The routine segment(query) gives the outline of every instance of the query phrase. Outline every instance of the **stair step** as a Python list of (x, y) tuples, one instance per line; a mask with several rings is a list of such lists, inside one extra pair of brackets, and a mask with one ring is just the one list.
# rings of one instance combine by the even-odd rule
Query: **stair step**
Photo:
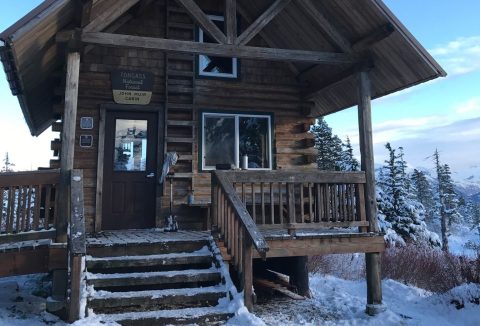
[(201, 249), (208, 244), (208, 241), (199, 239), (200, 240), (191, 240), (185, 239), (184, 241), (178, 240), (159, 243), (147, 243), (149, 242), (141, 243), (113, 243), (105, 245), (101, 241), (97, 243), (90, 241), (87, 246), (87, 255), (94, 257), (133, 256), (138, 255), (152, 255), (174, 253), (194, 252)]
[(212, 254), (205, 246), (204, 249), (191, 253), (177, 253), (171, 254), (149, 255), (125, 256), (103, 257), (94, 257), (88, 256), (86, 260), (87, 269), (103, 269), (114, 268), (137, 267), (151, 267), (160, 265), (163, 266), (182, 265), (193, 264), (204, 264), (211, 263), (212, 259)]
[(116, 322), (122, 325), (135, 326), (142, 325), (153, 325), (158, 324), (162, 325), (167, 324), (192, 324), (196, 323), (207, 324), (224, 321), (233, 316), (233, 314), (226, 312), (226, 308), (216, 307), (211, 307), (209, 308), (192, 308), (172, 310), (165, 310), (142, 312), (134, 312), (106, 315), (98, 315), (100, 319), (109, 322)]
[(109, 274), (93, 273), (87, 272), (87, 284), (102, 288), (117, 287), (125, 287), (136, 286), (169, 284), (182, 283), (207, 282), (212, 282), (219, 283), (221, 280), (221, 273), (215, 268), (211, 268), (209, 269), (194, 269), (178, 271), (165, 271), (155, 272), (133, 273), (121, 273)]
[(180, 308), (189, 305), (190, 307), (199, 306), (208, 306), (217, 305), (220, 298), (226, 297), (225, 286), (211, 286), (202, 288), (185, 288), (177, 289), (155, 290), (139, 291), (121, 292), (95, 291), (88, 301), (88, 306), (98, 312), (104, 312), (110, 309), (110, 311), (120, 308), (122, 312), (133, 311), (138, 311), (139, 309), (148, 310), (163, 308)]

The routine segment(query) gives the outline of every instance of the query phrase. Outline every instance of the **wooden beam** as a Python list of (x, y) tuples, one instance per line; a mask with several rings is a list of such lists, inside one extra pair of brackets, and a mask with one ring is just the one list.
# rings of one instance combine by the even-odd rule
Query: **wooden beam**
[[(238, 3), (237, 4), (237, 9), (240, 14), (245, 20), (246, 22), (251, 24), (254, 20), (252, 16)], [(260, 36), (265, 42), (269, 47), (275, 48), (276, 46), (274, 41), (268, 34), (261, 31), (259, 33)], [(298, 75), (299, 71), (295, 65), (291, 62), (287, 62), (288, 67), (290, 70), (294, 75)]]
[(117, 2), (113, 5), (109, 7), (97, 17), (86, 26), (83, 29), (84, 32), (98, 32), (103, 30), (111, 24), (131, 8), (140, 1), (138, 0), (124, 0)]
[(233, 44), (236, 42), (237, 34), (237, 19), (236, 0), (226, 0), (225, 9), (225, 15), (226, 39), (226, 43), (229, 44)]
[(79, 3), (80, 9), (79, 16), (80, 27), (84, 27), (90, 23), (91, 19), (91, 12), (93, 5), (93, 0), (77, 0)]
[(372, 46), (388, 37), (395, 31), (395, 27), (391, 23), (387, 23), (368, 35), (355, 42), (352, 46), (352, 50), (356, 52), (360, 52), (370, 48)]
[(224, 34), (212, 21), (194, 1), (195, 0), (177, 0), (177, 2), (181, 4), (188, 12), (196, 22), (202, 29), (202, 30), (219, 43), (224, 45), (227, 41)]
[(312, 99), (320, 93), (337, 85), (349, 79), (354, 75), (357, 70), (355, 67), (351, 67), (328, 79), (320, 82), (310, 84), (309, 86), (305, 91), (303, 98), (306, 99)]
[(272, 20), (292, 1), (290, 0), (276, 0), (272, 5), (251, 24), (237, 39), (235, 44), (240, 45), (246, 45), (251, 40)]
[(353, 52), (349, 41), (339, 33), (337, 29), (332, 25), (325, 15), (319, 11), (315, 5), (309, 0), (303, 0), (294, 2), (303, 9), (312, 19), (316, 21), (325, 33), (337, 47), (341, 50), (346, 53)]
[(76, 52), (68, 53), (67, 62), (67, 71), (65, 97), (65, 107), (62, 122), (63, 123), (61, 157), (60, 163), (61, 167), (61, 175), (60, 190), (57, 197), (59, 201), (58, 208), (58, 212), (56, 221), (57, 237), (57, 242), (66, 242), (67, 238), (67, 230), (69, 211), (68, 186), (70, 182), (70, 172), (73, 168), (75, 144), (76, 121), (79, 83), (80, 59), (80, 53)]
[(202, 43), (187, 41), (127, 35), (104, 33), (82, 33), (81, 40), (86, 43), (115, 47), (126, 47), (152, 49), (160, 50), (168, 52), (178, 52), (216, 56), (233, 57), (275, 61), (310, 62), (320, 64), (352, 64), (356, 62), (356, 57), (349, 55), (343, 54), (313, 51), (283, 49), (230, 45), (224, 44)]
[[(368, 69), (373, 69), (374, 65), (373, 61), (367, 56), (362, 62), (352, 66), (346, 69), (334, 76), (325, 80), (318, 82), (311, 83), (305, 91), (304, 96), (305, 99), (311, 99), (317, 96), (323, 92), (344, 82), (353, 77), (363, 67), (368, 67)], [(323, 66), (316, 65), (315, 69), (319, 74)], [(307, 82), (307, 80), (300, 80), (300, 82)]]

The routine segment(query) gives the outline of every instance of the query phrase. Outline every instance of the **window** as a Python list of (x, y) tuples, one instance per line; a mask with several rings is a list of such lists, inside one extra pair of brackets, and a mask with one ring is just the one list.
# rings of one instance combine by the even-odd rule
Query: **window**
[[(197, 67), (199, 76), (215, 77), (236, 79), (238, 76), (238, 59), (236, 58), (219, 57), (203, 55), (198, 55), (198, 63)], [(225, 27), (224, 20), (224, 16), (210, 15), (208, 16), (217, 27), (223, 32)], [(204, 33), (202, 29), (198, 27), (198, 41), (202, 43), (216, 43), (211, 37)]]
[(271, 115), (259, 115), (216, 113), (203, 113), (201, 130), (202, 134), (202, 157), (201, 161), (203, 170), (208, 170), (215, 169), (216, 164), (227, 164), (238, 168), (241, 167), (243, 155), (248, 155), (248, 169), (272, 169), (272, 156)]

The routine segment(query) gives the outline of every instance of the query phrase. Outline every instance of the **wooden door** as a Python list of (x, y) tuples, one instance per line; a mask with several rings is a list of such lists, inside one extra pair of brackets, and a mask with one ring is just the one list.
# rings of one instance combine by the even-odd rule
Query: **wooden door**
[(156, 183), (158, 179), (156, 173), (157, 169), (158, 127), (158, 113), (132, 112), (109, 112), (106, 117), (105, 126), (105, 133), (102, 216), (102, 230), (150, 228), (155, 226)]

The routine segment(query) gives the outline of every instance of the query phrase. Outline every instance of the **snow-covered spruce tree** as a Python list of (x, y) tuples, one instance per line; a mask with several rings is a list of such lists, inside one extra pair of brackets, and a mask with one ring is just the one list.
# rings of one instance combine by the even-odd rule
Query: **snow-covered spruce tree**
[(426, 176), (425, 172), (415, 169), (414, 170), (411, 176), (411, 183), (413, 192), (417, 200), (424, 206), (425, 210), (425, 217), (427, 224), (433, 224), (433, 220), (435, 216), (435, 203), (433, 194), (432, 187)]
[(314, 134), (315, 140), (315, 147), (318, 151), (317, 158), (317, 165), (320, 170), (334, 170), (336, 171), (341, 170), (342, 143), (338, 136), (332, 134), (332, 130), (323, 118), (324, 117), (317, 118), (316, 124), (311, 127), (310, 132)]
[(440, 241), (435, 233), (428, 230), (424, 220), (425, 218), (424, 206), (411, 195), (411, 191), (407, 174), (406, 169), (407, 164), (404, 159), (403, 149), (400, 149), (398, 155), (396, 149), (392, 148), (391, 144), (387, 142), (386, 147), (390, 155), (382, 168), (383, 172), (379, 175), (377, 187), (377, 203), (378, 207), (380, 224), (387, 236), (387, 240), (391, 239), (395, 242), (400, 242), (392, 232), (393, 231), (406, 242), (419, 242), (428, 244), (434, 246), (440, 245)]
[(435, 197), (437, 210), (440, 217), (442, 244), (442, 250), (448, 251), (448, 230), (452, 223), (461, 221), (462, 217), (459, 211), (459, 198), (454, 189), (454, 184), (451, 175), (450, 167), (446, 164), (441, 164), (438, 150), (435, 150), (434, 157), (435, 168), (437, 173), (437, 190), (438, 192)]
[(354, 157), (353, 152), (353, 148), (350, 141), (349, 137), (346, 137), (346, 142), (342, 144), (343, 149), (341, 155), (341, 160), (340, 164), (341, 166), (341, 170), (348, 171), (358, 171), (360, 166), (358, 160)]

